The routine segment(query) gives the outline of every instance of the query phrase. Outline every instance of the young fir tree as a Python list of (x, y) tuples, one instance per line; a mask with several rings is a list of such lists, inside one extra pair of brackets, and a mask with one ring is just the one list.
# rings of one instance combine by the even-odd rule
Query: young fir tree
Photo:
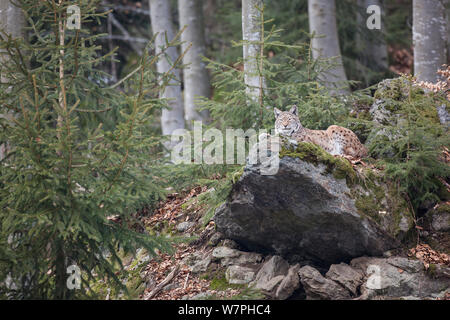
[[(0, 85), (0, 114), (13, 114), (8, 120), (0, 119), (0, 142), (9, 142), (9, 152), (0, 164), (0, 295), (10, 298), (50, 298), (65, 299), (92, 293), (88, 288), (94, 277), (107, 279), (109, 284), (121, 286), (114, 269), (122, 265), (118, 249), (126, 253), (136, 253), (136, 248), (145, 247), (152, 256), (155, 249), (168, 250), (170, 246), (167, 239), (136, 232), (129, 228), (132, 222), (131, 213), (144, 204), (159, 199), (163, 189), (154, 181), (155, 172), (148, 160), (160, 142), (148, 133), (149, 120), (155, 109), (159, 109), (165, 102), (155, 99), (162, 86), (169, 80), (170, 75), (162, 75), (167, 80), (160, 82), (152, 67), (159, 56), (149, 56), (146, 49), (137, 68), (128, 76), (113, 87), (106, 86), (107, 75), (98, 69), (100, 64), (111, 56), (99, 56), (96, 41), (101, 35), (92, 35), (86, 26), (99, 21), (106, 15), (96, 11), (99, 0), (84, 0), (76, 2), (81, 14), (81, 29), (70, 30), (67, 26), (68, 8), (74, 2), (63, 0), (45, 1), (21, 0), (16, 2), (21, 6), (27, 22), (28, 42), (13, 38), (5, 32), (0, 33), (0, 50), (9, 57), (1, 65), (2, 81)], [(67, 267), (75, 264), (81, 271), (81, 290), (70, 290), (67, 285)], [(123, 91), (113, 88), (123, 84)]]
[(256, 7), (259, 17), (258, 28), (259, 40), (245, 40), (237, 42), (233, 42), (234, 46), (254, 45), (259, 48), (254, 55), (244, 58), (251, 60), (256, 67), (252, 71), (252, 76), (263, 81), (255, 81), (259, 87), (245, 81), (245, 72), (242, 68), (246, 61), (240, 58), (233, 67), (209, 60), (209, 68), (213, 70), (214, 75), (215, 97), (210, 100), (204, 100), (202, 105), (210, 110), (213, 119), (216, 119), (215, 125), (224, 128), (231, 127), (245, 130), (252, 128), (257, 130), (263, 128), (272, 130), (274, 122), (273, 107), (288, 111), (290, 105), (297, 104), (299, 108), (300, 119), (306, 127), (315, 129), (324, 128), (341, 120), (348, 114), (348, 109), (340, 97), (331, 97), (326, 88), (319, 85), (318, 75), (334, 67), (330, 60), (313, 60), (311, 48), (308, 44), (289, 45), (280, 40), (283, 31), (273, 26), (269, 31), (265, 30), (265, 26), (272, 23), (273, 19), (265, 20), (264, 13), (264, 7)]

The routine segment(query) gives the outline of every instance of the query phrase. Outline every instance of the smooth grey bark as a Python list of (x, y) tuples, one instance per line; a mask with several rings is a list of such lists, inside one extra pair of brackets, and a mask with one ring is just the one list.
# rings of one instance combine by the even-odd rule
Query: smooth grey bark
[[(24, 27), (25, 25), (25, 19), (22, 10), (18, 7), (14, 5), (8, 0), (0, 0), (0, 29), (9, 34), (14, 38), (25, 37)], [(8, 58), (0, 49), (0, 81), (3, 82), (7, 81), (1, 69), (1, 64), (6, 62)], [(5, 143), (0, 145), (0, 161), (6, 156), (7, 150), (7, 143)], [(0, 117), (7, 119), (11, 115), (7, 114), (0, 114)]]
[(329, 88), (332, 93), (343, 94), (349, 93), (348, 85), (344, 83), (347, 79), (343, 65), (339, 43), (336, 18), (336, 9), (334, 0), (308, 0), (308, 10), (310, 33), (316, 33), (311, 41), (313, 59), (330, 59), (334, 66), (320, 74), (319, 78), (325, 87)]
[(439, 78), (436, 72), (446, 61), (447, 51), (446, 46), (446, 42), (448, 38), (444, 4), (444, 0), (413, 0), (413, 33), (414, 55), (414, 74), (419, 81), (423, 81), (436, 82)]
[(387, 45), (385, 39), (385, 26), (383, 22), (384, 12), (384, 7), (382, 1), (378, 0), (358, 0), (359, 13), (358, 18), (359, 25), (365, 28), (367, 19), (369, 18), (369, 14), (367, 14), (367, 8), (373, 4), (381, 8), (381, 30), (374, 29), (366, 31), (368, 37), (358, 32), (357, 39), (357, 44), (361, 51), (361, 61), (365, 66), (369, 66), (376, 71), (384, 71), (388, 69), (388, 54)]
[(206, 110), (198, 111), (198, 103), (196, 103), (198, 97), (204, 97), (209, 98), (210, 94), (210, 84), (208, 72), (206, 68), (206, 64), (202, 59), (206, 52), (203, 16), (203, 0), (178, 0), (178, 4), (180, 24), (180, 28), (187, 26), (186, 30), (181, 35), (183, 53), (191, 43), (192, 46), (186, 53), (183, 58), (183, 64), (187, 66), (183, 69), (184, 91), (184, 98), (185, 118), (188, 123), (195, 120), (207, 121), (210, 113)]
[(450, 0), (446, 0), (444, 4), (445, 4), (446, 8), (446, 16), (447, 26), (446, 24), (447, 30), (447, 64), (450, 64)]
[(242, 0), (242, 27), (243, 41), (252, 42), (256, 43), (244, 43), (243, 48), (244, 70), (244, 79), (246, 86), (247, 96), (255, 102), (260, 98), (261, 92), (265, 86), (265, 82), (264, 79), (260, 73), (258, 63), (258, 56), (260, 56), (261, 45), (258, 42), (262, 41), (261, 26), (261, 12), (257, 9), (263, 7), (263, 0)]
[[(183, 104), (182, 100), (180, 82), (179, 84), (180, 75), (180, 71), (174, 67), (170, 72), (174, 78), (160, 94), (160, 98), (168, 99), (168, 103), (169, 109), (163, 109), (161, 117), (161, 126), (163, 135), (168, 135), (172, 134), (174, 130), (185, 128)], [(155, 39), (156, 54), (159, 54), (166, 45), (166, 36), (169, 42), (175, 37), (174, 27), (171, 20), (170, 3), (166, 0), (149, 0), (151, 23), (153, 34), (158, 34)], [(178, 53), (176, 47), (169, 47), (159, 59), (157, 63), (157, 72), (161, 74), (167, 73), (171, 68), (172, 64), (178, 59)]]
[(24, 31), (23, 29), (25, 21), (23, 13), (21, 9), (10, 2), (10, 0), (0, 0), (0, 28), (4, 29), (7, 33), (12, 35), (15, 38), (24, 36)]

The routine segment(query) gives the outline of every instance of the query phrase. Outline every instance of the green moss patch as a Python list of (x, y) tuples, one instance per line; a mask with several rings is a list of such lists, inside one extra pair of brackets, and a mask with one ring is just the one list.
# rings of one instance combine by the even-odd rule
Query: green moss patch
[(328, 153), (320, 147), (314, 144), (305, 142), (300, 142), (295, 146), (283, 144), (280, 153), (280, 158), (286, 157), (297, 158), (317, 165), (320, 163), (325, 164), (328, 172), (333, 174), (336, 179), (346, 179), (347, 185), (353, 185), (357, 180), (357, 175), (349, 161), (343, 158), (334, 156)]

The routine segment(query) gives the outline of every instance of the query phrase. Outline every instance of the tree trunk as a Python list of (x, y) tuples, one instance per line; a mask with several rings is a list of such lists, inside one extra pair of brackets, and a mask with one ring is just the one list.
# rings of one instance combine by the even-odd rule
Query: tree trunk
[(364, 28), (365, 28), (367, 19), (369, 18), (369, 14), (367, 12), (367, 8), (372, 5), (377, 5), (381, 10), (381, 29), (379, 30), (375, 29), (366, 31), (368, 36), (358, 33), (357, 38), (357, 44), (361, 51), (361, 59), (360, 59), (364, 66), (369, 67), (377, 71), (384, 71), (388, 69), (388, 52), (385, 37), (385, 27), (383, 22), (384, 12), (383, 3), (379, 0), (358, 0), (358, 24)]
[[(160, 98), (169, 99), (168, 102), (169, 109), (163, 109), (161, 117), (161, 126), (163, 135), (170, 135), (176, 129), (184, 128), (184, 115), (180, 84), (178, 81), (172, 80), (160, 94)], [(170, 3), (166, 0), (149, 0), (151, 23), (153, 34), (158, 34), (155, 39), (156, 54), (161, 53), (161, 48), (166, 46), (165, 37), (170, 41), (175, 37), (174, 28), (171, 20)], [(163, 54), (159, 59), (157, 63), (157, 72), (163, 74), (169, 71), (172, 63), (176, 61), (178, 57), (178, 53), (176, 47), (171, 47), (166, 50), (167, 58)], [(175, 68), (170, 71), (176, 80), (180, 80), (180, 71)]]
[(325, 87), (329, 88), (332, 93), (343, 94), (349, 93), (348, 85), (344, 83), (347, 79), (342, 61), (337, 30), (335, 0), (308, 0), (308, 10), (310, 33), (315, 33), (314, 38), (311, 40), (313, 59), (332, 59), (333, 66), (320, 74), (319, 78)]
[(178, 4), (180, 21), (180, 29), (187, 25), (187, 29), (181, 34), (182, 46), (183, 53), (192, 42), (192, 46), (183, 57), (183, 64), (187, 66), (183, 70), (185, 118), (189, 123), (195, 120), (208, 121), (209, 113), (206, 109), (201, 112), (197, 111), (198, 105), (195, 100), (199, 97), (205, 97), (209, 98), (210, 94), (210, 86), (209, 77), (205, 62), (201, 61), (206, 52), (203, 16), (203, 0), (178, 0)]
[(445, 4), (446, 8), (445, 12), (446, 14), (446, 20), (447, 26), (446, 24), (447, 29), (446, 34), (447, 32), (447, 41), (446, 45), (447, 49), (447, 63), (449, 66), (450, 62), (450, 0), (446, 0)]
[[(261, 53), (261, 45), (257, 43), (251, 44), (248, 43), (243, 45), (244, 73), (245, 71), (244, 78), (247, 90), (247, 96), (255, 102), (261, 99), (262, 89), (264, 86), (264, 80), (258, 66), (258, 58)], [(257, 8), (263, 9), (263, 0), (242, 0), (242, 32), (244, 41), (258, 42), (262, 40), (261, 27), (261, 13)]]
[(444, 0), (413, 0), (413, 33), (414, 55), (414, 73), (419, 81), (423, 81), (436, 82), (439, 78), (436, 72), (446, 61), (446, 52), (447, 30), (444, 6)]
[[(8, 0), (0, 0), (0, 29), (3, 29), (6, 33), (11, 35), (14, 38), (24, 37), (25, 35), (24, 31), (25, 21), (24, 16), (22, 10), (14, 5)], [(7, 153), (7, 143), (2, 143), (4, 144), (0, 144), (0, 160), (4, 159)], [(0, 49), (0, 63), (5, 63), (8, 58)], [(7, 81), (1, 69), (1, 64), (0, 65), (0, 81), (5, 82)], [(0, 113), (0, 117), (7, 119), (11, 115), (1, 114)]]

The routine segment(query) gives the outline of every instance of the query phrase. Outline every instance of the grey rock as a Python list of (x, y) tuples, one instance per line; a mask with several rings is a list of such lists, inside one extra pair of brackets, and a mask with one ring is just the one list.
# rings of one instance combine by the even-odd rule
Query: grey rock
[(183, 222), (177, 225), (176, 229), (178, 229), (176, 230), (180, 232), (184, 232), (186, 231), (195, 225), (195, 223), (193, 222), (192, 222), (187, 221)]
[(241, 254), (240, 253), (238, 250), (229, 248), (224, 246), (220, 246), (222, 247), (218, 247), (213, 250), (212, 255), (215, 258), (221, 259), (224, 258), (230, 258), (237, 257)]
[(329, 270), (326, 274), (327, 278), (334, 281), (338, 283), (351, 292), (353, 296), (358, 296), (358, 289), (363, 282), (364, 273), (357, 269), (355, 269), (344, 263), (339, 264), (335, 264), (331, 265)]
[(433, 230), (441, 232), (450, 231), (450, 213), (449, 211), (439, 210), (431, 210), (432, 214), (431, 215), (431, 225), (433, 229)]
[(351, 261), (350, 265), (364, 272), (366, 281), (361, 287), (362, 299), (375, 299), (382, 296), (392, 298), (397, 298), (411, 296), (413, 297), (424, 298), (436, 296), (444, 290), (450, 289), (450, 268), (439, 265), (434, 265), (433, 269), (428, 271), (424, 270), (423, 264), (419, 261), (401, 257), (380, 258), (366, 257), (360, 257)]
[(265, 282), (259, 281), (257, 287), (257, 289), (261, 290), (265, 293), (271, 296), (275, 296), (274, 294), (277, 287), (283, 280), (285, 277), (284, 275), (280, 275), (272, 278), (269, 281)]
[(273, 256), (267, 261), (266, 261), (258, 272), (254, 281), (252, 284), (255, 288), (267, 291), (271, 291), (273, 288), (273, 283), (270, 284), (270, 286), (267, 285), (272, 279), (278, 276), (286, 276), (288, 272), (289, 268), (289, 263), (279, 256)]
[(306, 293), (308, 300), (343, 300), (350, 299), (350, 292), (337, 283), (332, 280), (326, 278), (321, 275), (319, 271), (314, 268), (310, 266), (303, 266), (299, 271), (300, 280)]
[(255, 273), (253, 269), (251, 268), (241, 266), (233, 265), (234, 266), (229, 266), (226, 271), (225, 276), (228, 283), (233, 284), (246, 284), (250, 282), (254, 279)]
[(398, 115), (392, 114), (392, 112), (387, 109), (387, 102), (382, 99), (377, 99), (372, 105), (369, 111), (370, 115), (372, 116), (372, 120), (376, 123), (382, 125), (391, 124), (389, 125), (393, 125), (398, 122), (399, 117)]
[(381, 255), (385, 251), (398, 246), (398, 242), (381, 226), (372, 219), (360, 214), (355, 206), (355, 201), (351, 196), (351, 191), (344, 179), (337, 179), (330, 173), (324, 164), (315, 164), (296, 158), (284, 157), (280, 159), (278, 174), (274, 175), (260, 175), (255, 167), (247, 165), (241, 178), (233, 187), (229, 200), (216, 210), (214, 220), (218, 230), (237, 242), (247, 250), (278, 255), (282, 256), (293, 262), (303, 262), (301, 264), (328, 265), (364, 255)]
[(211, 246), (217, 246), (219, 243), (223, 238), (223, 234), (219, 232), (216, 232), (210, 237), (208, 245), (209, 244)]
[(218, 247), (213, 250), (212, 255), (214, 258), (220, 260), (221, 266), (238, 265), (243, 265), (256, 264), (262, 261), (262, 255), (257, 253), (251, 252), (245, 252), (230, 248), (221, 246), (223, 247)]
[(261, 262), (263, 258), (261, 254), (256, 253), (252, 252), (245, 252), (239, 251), (238, 250), (239, 254), (237, 257), (226, 257), (221, 260), (221, 265), (224, 266), (228, 266), (233, 264), (238, 265), (252, 265), (257, 264)]
[(297, 265), (291, 267), (288, 271), (288, 273), (281, 282), (276, 291), (275, 297), (280, 300), (284, 300), (290, 297), (294, 292), (294, 291), (298, 289), (300, 285), (300, 281), (298, 273), (299, 267), (298, 263)]
[[(187, 298), (183, 297), (182, 300), (205, 300), (211, 297), (212, 295), (212, 293), (208, 292), (201, 292), (197, 294), (190, 298), (186, 297)], [(183, 299), (184, 298), (186, 299)]]
[(188, 266), (191, 272), (194, 273), (198, 273), (205, 272), (210, 264), (212, 259), (210, 254), (206, 254), (206, 257), (202, 252), (196, 251), (191, 254), (183, 259), (181, 263)]
[(228, 239), (223, 239), (220, 243), (219, 242), (220, 246), (224, 246), (233, 249), (238, 249), (239, 247), (238, 242), (237, 244), (234, 240)]

